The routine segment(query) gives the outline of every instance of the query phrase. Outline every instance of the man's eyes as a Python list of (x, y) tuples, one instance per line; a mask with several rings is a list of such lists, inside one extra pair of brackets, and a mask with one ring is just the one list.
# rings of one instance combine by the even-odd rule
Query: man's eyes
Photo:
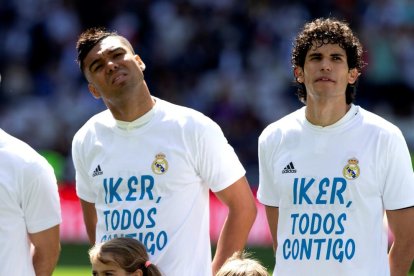
[(92, 70), (92, 72), (95, 72), (99, 71), (102, 67), (102, 65), (100, 64), (95, 66), (94, 66)]

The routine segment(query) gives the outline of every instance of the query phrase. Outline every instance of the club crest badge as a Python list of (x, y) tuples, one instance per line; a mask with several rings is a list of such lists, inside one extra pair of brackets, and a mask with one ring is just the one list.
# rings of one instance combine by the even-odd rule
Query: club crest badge
[(165, 173), (168, 169), (168, 162), (167, 162), (165, 154), (161, 153), (158, 153), (155, 157), (155, 159), (152, 164), (151, 167), (153, 172), (156, 174), (160, 175)]
[(358, 165), (359, 161), (355, 158), (352, 158), (348, 160), (348, 164), (343, 168), (343, 175), (346, 179), (351, 180), (353, 180), (359, 177), (360, 173), (360, 169)]

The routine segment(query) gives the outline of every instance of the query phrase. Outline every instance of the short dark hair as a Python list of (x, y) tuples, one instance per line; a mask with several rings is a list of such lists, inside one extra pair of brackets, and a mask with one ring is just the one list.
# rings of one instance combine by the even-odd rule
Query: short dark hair
[[(332, 18), (319, 18), (305, 24), (303, 29), (297, 36), (293, 44), (293, 47), (291, 60), (293, 67), (299, 67), (303, 68), (305, 61), (306, 55), (310, 48), (316, 43), (316, 47), (320, 47), (326, 44), (337, 44), (346, 51), (347, 58), (347, 62), (350, 69), (356, 69), (360, 73), (366, 64), (363, 60), (363, 51), (362, 46), (359, 40), (349, 27), (348, 23)], [(356, 90), (356, 83), (352, 85), (348, 84), (346, 92), (346, 101), (348, 105), (355, 100)], [(304, 103), (306, 103), (306, 89), (303, 83), (298, 83), (298, 87), (297, 94), (299, 99)]]
[(124, 37), (120, 35), (115, 31), (110, 31), (103, 27), (93, 27), (86, 30), (80, 35), (76, 44), (77, 54), (78, 52), (77, 58), (77, 62), (83, 74), (84, 71), (84, 59), (94, 46), (104, 39), (111, 36), (119, 37), (131, 50), (134, 54), (134, 49), (128, 40)]

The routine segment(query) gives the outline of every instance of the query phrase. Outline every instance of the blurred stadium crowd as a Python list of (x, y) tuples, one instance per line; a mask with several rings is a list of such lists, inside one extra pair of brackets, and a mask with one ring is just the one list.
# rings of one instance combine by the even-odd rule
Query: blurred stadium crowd
[(75, 62), (76, 55), (75, 44), (78, 36), (86, 27), (105, 26), (117, 31), (131, 40), (147, 67), (145, 74), (151, 93), (164, 99), (202, 111), (218, 122), (246, 167), (251, 184), (257, 184), (257, 138), (266, 125), (301, 106), (295, 95), (290, 58), (292, 39), (304, 22), (316, 17), (334, 16), (340, 19), (346, 19), (359, 35), (365, 48), (367, 66), (359, 83), (357, 103), (397, 124), (402, 130), (412, 151), (414, 147), (414, 1), (410, 0), (227, 0), (24, 0), (14, 1), (0, 0), (0, 71), (3, 80), (0, 89), (0, 127), (27, 142), (47, 157), (54, 166), (60, 181), (73, 182), (74, 174), (70, 153), (72, 137), (78, 128), (92, 115), (106, 107), (91, 96)]

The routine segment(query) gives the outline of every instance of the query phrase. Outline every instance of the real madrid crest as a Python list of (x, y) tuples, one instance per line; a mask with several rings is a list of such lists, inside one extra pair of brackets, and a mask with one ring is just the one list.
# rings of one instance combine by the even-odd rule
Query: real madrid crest
[(359, 177), (360, 173), (360, 169), (358, 165), (359, 161), (355, 158), (352, 158), (348, 160), (348, 164), (343, 168), (343, 175), (346, 179), (351, 180), (353, 180)]
[(151, 167), (153, 172), (156, 174), (160, 175), (165, 173), (168, 169), (168, 162), (167, 162), (165, 154), (161, 153), (158, 153), (155, 157), (155, 159), (152, 164)]

